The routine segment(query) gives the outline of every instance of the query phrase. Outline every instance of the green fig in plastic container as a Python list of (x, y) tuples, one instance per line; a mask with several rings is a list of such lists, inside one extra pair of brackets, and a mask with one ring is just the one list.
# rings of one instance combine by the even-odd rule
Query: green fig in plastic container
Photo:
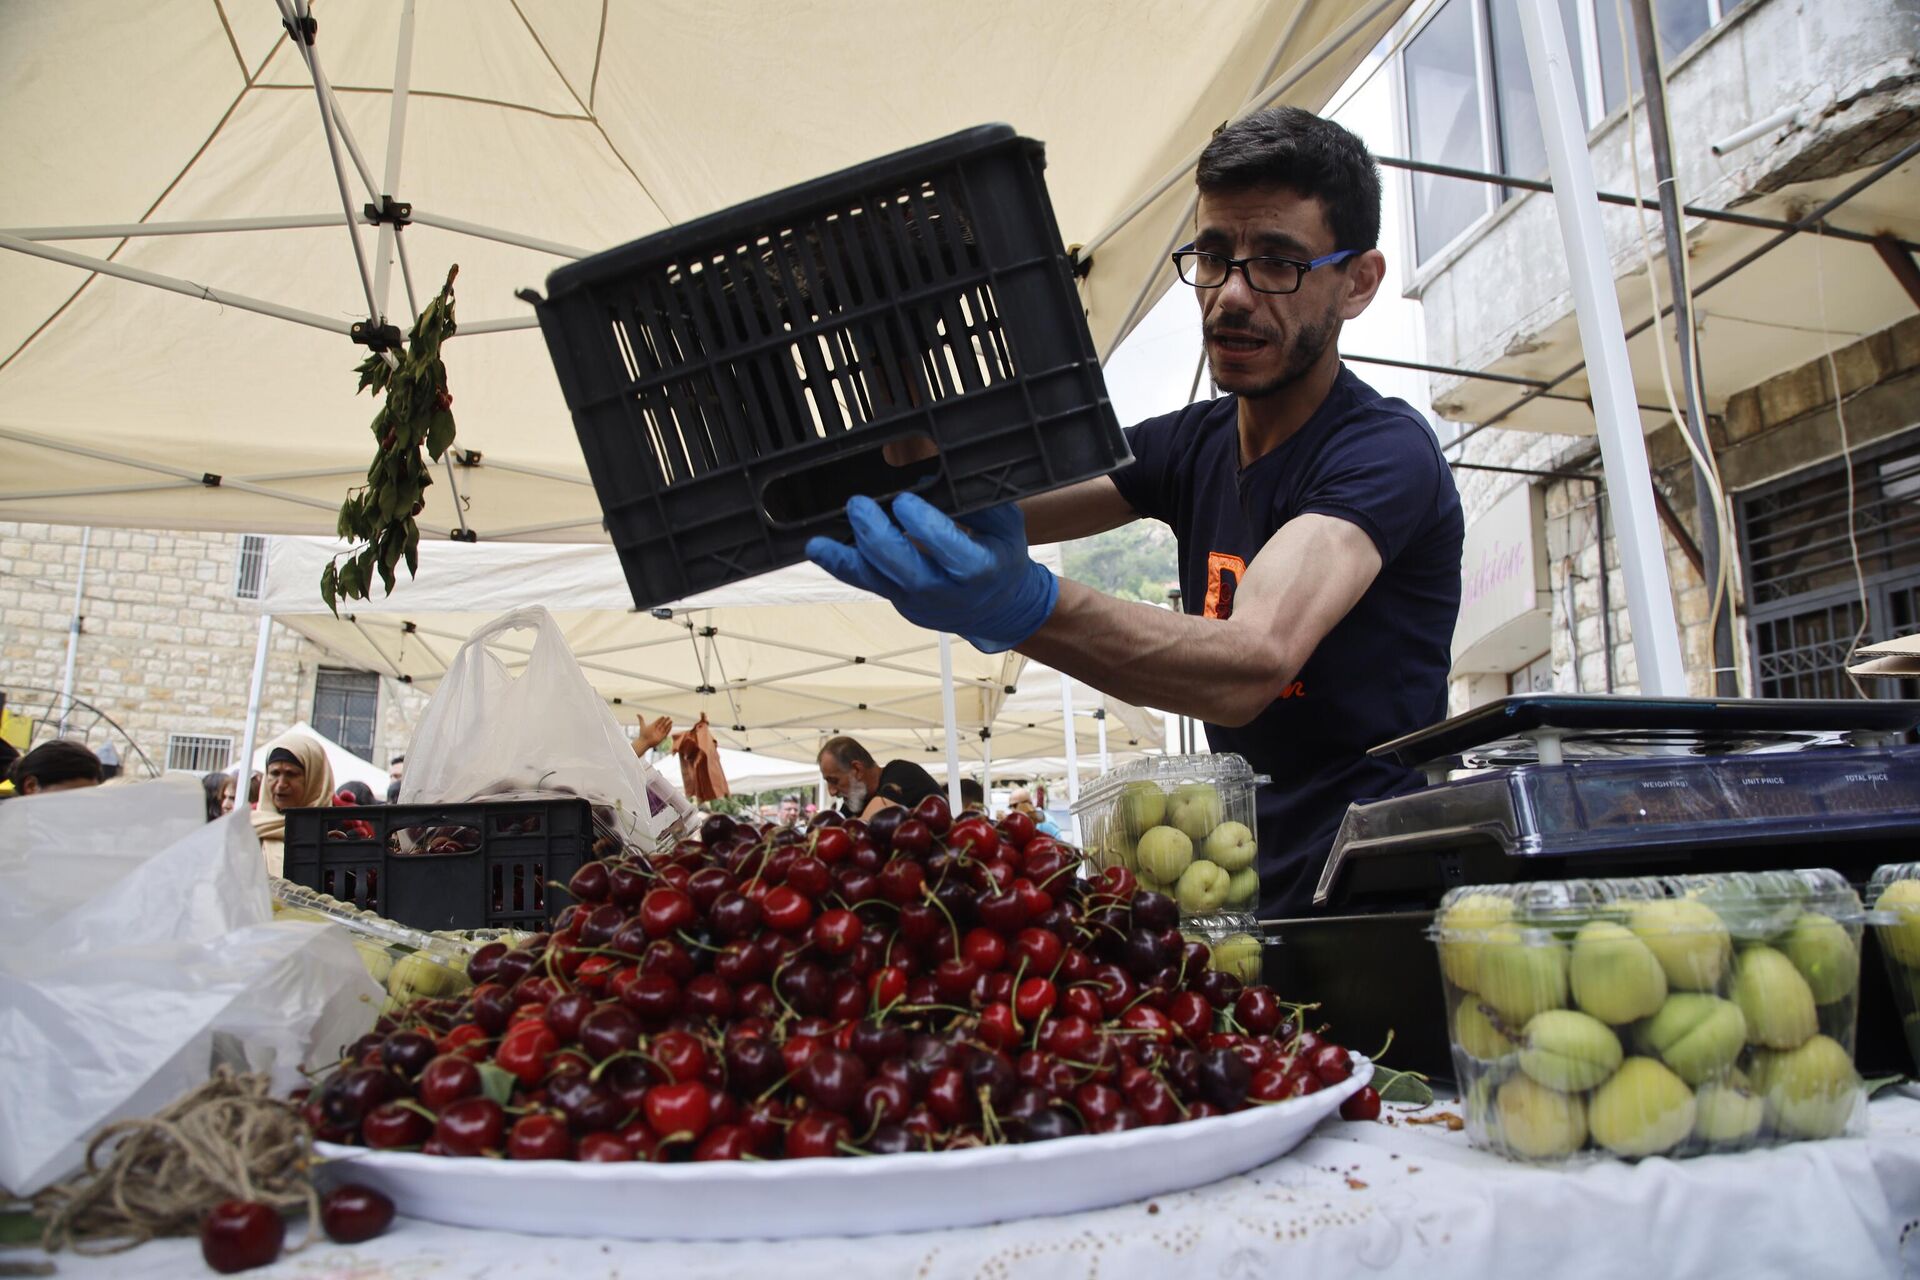
[[(1429, 933), (1438, 950), (1457, 1074), (1471, 1140), (1513, 1159), (1537, 1162), (1684, 1156), (1857, 1133), (1864, 1127), (1865, 1095), (1852, 1059), (1861, 935), (1868, 917), (1850, 886), (1832, 870), (1556, 881), (1461, 887), (1443, 898)], [(1907, 992), (1920, 991), (1920, 874), (1874, 920), (1913, 928), (1885, 948), (1893, 965), (1910, 941)]]
[(1121, 865), (1134, 873), (1142, 886), (1175, 898), (1185, 927), (1251, 930), (1259, 908), (1258, 841), (1255, 792), (1268, 778), (1257, 775), (1243, 758), (1232, 754), (1147, 757), (1102, 776), (1087, 787), (1073, 811), (1083, 843), (1097, 866)]
[(1920, 1071), (1920, 861), (1882, 866), (1874, 874), (1866, 892), (1871, 924), (1888, 972), (1895, 999), (1895, 1005), (1916, 1071)]

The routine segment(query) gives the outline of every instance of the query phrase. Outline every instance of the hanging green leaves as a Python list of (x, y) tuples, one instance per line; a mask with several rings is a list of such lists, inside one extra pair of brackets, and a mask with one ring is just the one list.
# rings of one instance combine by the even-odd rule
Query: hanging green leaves
[(439, 461), (454, 442), (455, 428), (446, 368), (439, 355), (442, 343), (456, 332), (453, 285), (459, 269), (453, 266), (440, 293), (420, 312), (396, 365), (391, 366), (375, 351), (358, 365), (359, 388), (385, 397), (369, 426), (378, 444), (364, 485), (351, 491), (340, 507), (337, 535), (352, 545), (324, 568), (320, 584), (322, 598), (337, 615), (339, 600), (369, 599), (376, 576), (389, 595), (395, 585), (397, 567), (403, 560), (411, 577), (417, 571), (419, 534), (416, 518), (424, 508), (424, 490), (433, 483), (429, 464)]

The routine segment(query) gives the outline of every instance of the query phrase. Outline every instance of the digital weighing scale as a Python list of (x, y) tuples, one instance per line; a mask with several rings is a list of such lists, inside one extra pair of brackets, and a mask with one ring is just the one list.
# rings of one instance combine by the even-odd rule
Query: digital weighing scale
[[(1268, 977), (1286, 992), (1312, 992), (1336, 1019), (1340, 1040), (1369, 1052), (1394, 1031), (1389, 1062), (1450, 1079), (1452, 1072), (1436, 953), (1425, 933), (1441, 895), (1458, 885), (1831, 866), (1862, 890), (1877, 865), (1920, 858), (1920, 747), (1906, 744), (1920, 718), (1920, 702), (1690, 699), (1537, 694), (1505, 698), (1373, 750), (1428, 774), (1428, 787), (1349, 808), (1315, 891), (1313, 916), (1266, 922)], [(1863, 954), (1857, 1059), (1863, 1071), (1912, 1070), (1881, 959), (1870, 929)]]

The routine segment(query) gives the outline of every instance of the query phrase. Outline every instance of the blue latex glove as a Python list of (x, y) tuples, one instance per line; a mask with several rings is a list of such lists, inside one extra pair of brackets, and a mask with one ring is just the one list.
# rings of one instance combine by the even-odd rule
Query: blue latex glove
[(855, 495), (846, 507), (856, 540), (852, 547), (821, 536), (808, 540), (806, 555), (839, 580), (886, 598), (910, 621), (927, 629), (958, 634), (985, 653), (1003, 652), (1026, 640), (1048, 620), (1059, 598), (1055, 575), (1029, 557), (1022, 513), (1010, 503), (953, 520), (917, 495), (905, 493), (894, 499), (892, 517), (873, 499)]

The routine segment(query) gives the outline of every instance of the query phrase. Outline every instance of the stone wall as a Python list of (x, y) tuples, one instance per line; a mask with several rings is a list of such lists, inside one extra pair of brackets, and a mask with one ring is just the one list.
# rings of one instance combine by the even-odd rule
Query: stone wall
[[(1844, 417), (1848, 447), (1857, 448), (1920, 425), (1920, 316), (1914, 316), (1825, 356), (1732, 396), (1724, 417), (1710, 421), (1710, 437), (1726, 489), (1732, 495), (1841, 455), (1840, 417)], [(1540, 483), (1544, 490), (1553, 603), (1552, 654), (1557, 690), (1597, 692), (1612, 690), (1631, 693), (1638, 688), (1623, 574), (1609, 516), (1601, 539), (1602, 507), (1593, 484), (1578, 480), (1537, 479), (1461, 468), (1456, 474), (1469, 524), (1515, 483)], [(1597, 444), (1593, 440), (1496, 430), (1478, 434), (1460, 449), (1461, 462), (1542, 471), (1600, 472)], [(1692, 693), (1711, 693), (1710, 594), (1670, 531), (1661, 531)], [(1691, 538), (1698, 539), (1699, 529), (1687, 452), (1677, 428), (1670, 424), (1646, 437), (1653, 478)], [(1452, 702), (1456, 712), (1506, 692), (1499, 679), (1461, 677), (1454, 682)], [(1747, 667), (1745, 613), (1736, 606), (1736, 662)], [(1606, 612), (1603, 617), (1600, 571), (1603, 548), (1607, 567)], [(1838, 374), (1839, 414), (1835, 411), (1835, 370)]]
[[(76, 698), (92, 704), (120, 726), (159, 768), (165, 766), (168, 734), (231, 735), (236, 753), (243, 737), (259, 617), (234, 596), (239, 537), (96, 528), (88, 536), (73, 689)], [(77, 585), (81, 578), (83, 530), (74, 527), (0, 522), (0, 683), (23, 708), (34, 700), (24, 688), (61, 689)], [(319, 666), (345, 666), (287, 628), (274, 626), (259, 726), (262, 741), (312, 714), (314, 677)], [(426, 695), (384, 678), (374, 752), (377, 764), (404, 750)], [(88, 735), (96, 747), (110, 735), (103, 725)]]

